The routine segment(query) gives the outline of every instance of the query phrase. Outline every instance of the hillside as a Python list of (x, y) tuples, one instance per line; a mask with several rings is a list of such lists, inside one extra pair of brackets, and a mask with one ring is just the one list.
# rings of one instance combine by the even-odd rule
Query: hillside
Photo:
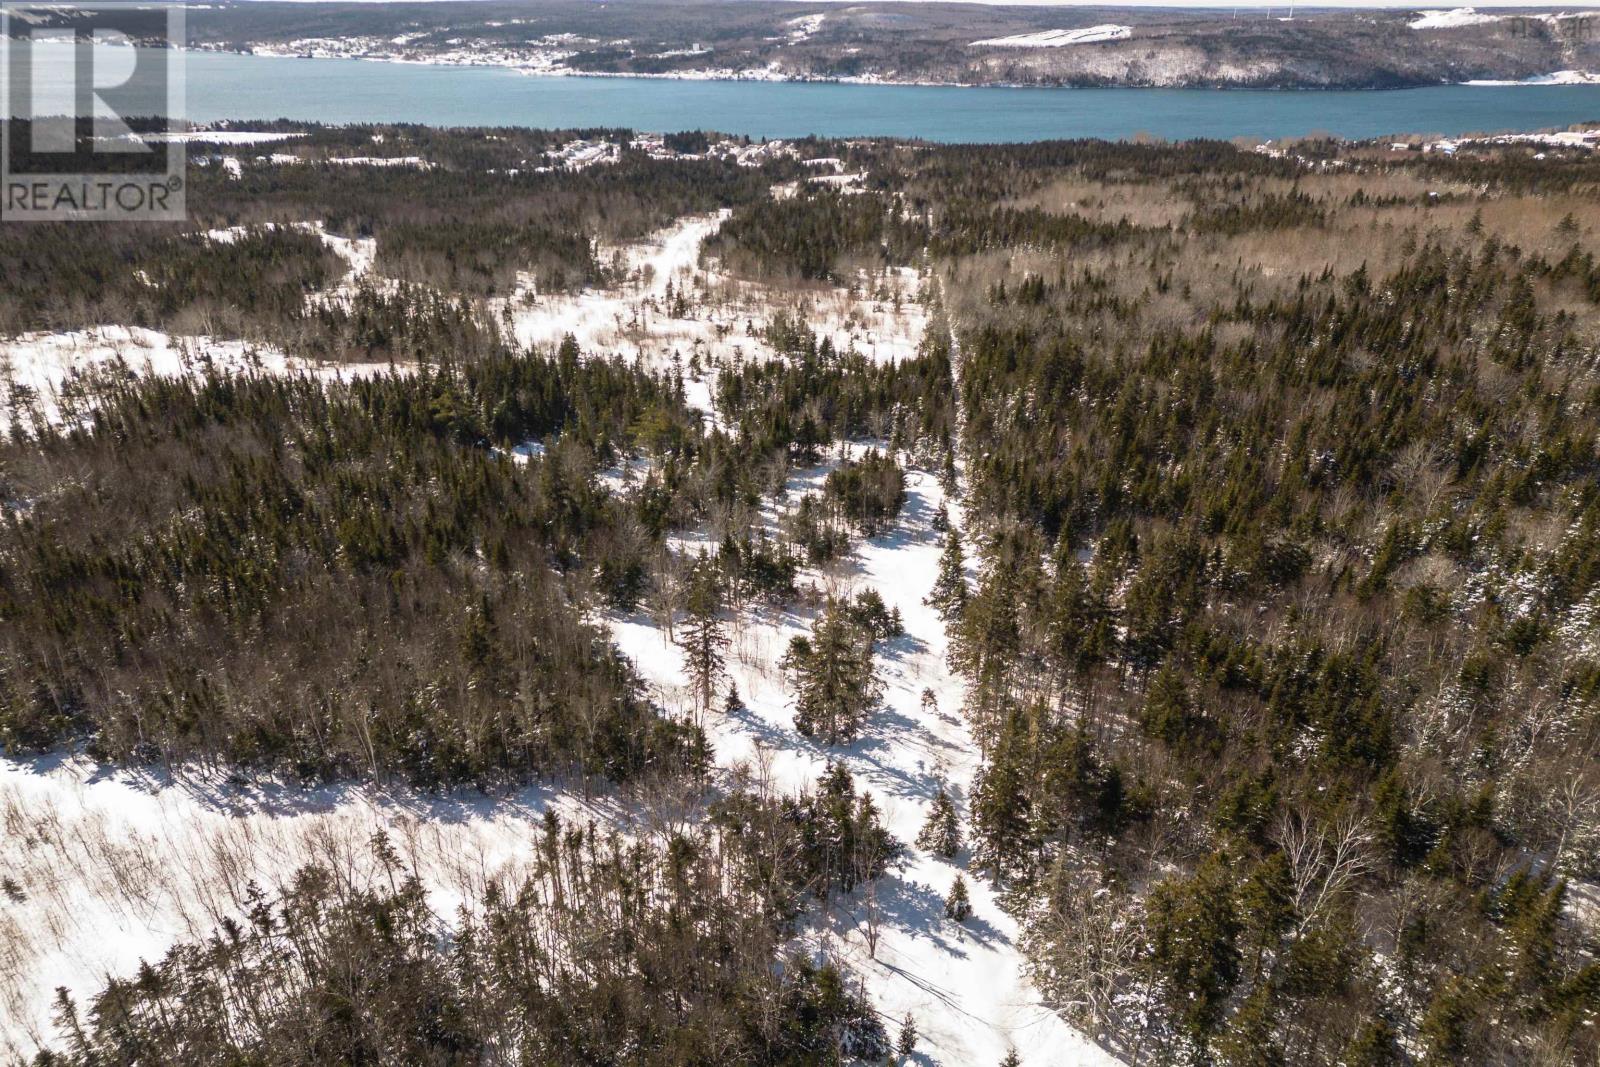
[(1312, 88), (1391, 88), (1477, 81), (1521, 81), (1559, 74), (1571, 78), (1600, 72), (1600, 34), (1591, 14), (1537, 11), (1302, 9), (1290, 20), (1284, 10), (1205, 10), (874, 3), (813, 5), (734, 0), (665, 5), (647, 0), (598, 5), (558, 0), (534, 6), (493, 2), (384, 5), (250, 2), (201, 7), (189, 13), (190, 34), (198, 47), (288, 55), (349, 56), (409, 61), (504, 65), (545, 73), (622, 74), (698, 78), (813, 79), (984, 85)]

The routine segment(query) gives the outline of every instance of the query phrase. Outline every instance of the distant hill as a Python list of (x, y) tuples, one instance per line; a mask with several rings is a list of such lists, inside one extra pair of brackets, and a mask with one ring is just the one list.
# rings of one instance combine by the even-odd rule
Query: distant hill
[(936, 3), (815, 4), (741, 0), (665, 4), (655, 0), (623, 0), (606, 4), (569, 0), (534, 5), (485, 0), (398, 4), (249, 1), (190, 11), (190, 34), (196, 47), (281, 54), (505, 65), (538, 71), (663, 76), (1085, 86), (1316, 88), (1392, 88), (1475, 81), (1587, 80), (1600, 70), (1600, 13), (1495, 9), (1379, 10), (1319, 9), (1287, 15), (1289, 8), (1198, 9), (1009, 7)]

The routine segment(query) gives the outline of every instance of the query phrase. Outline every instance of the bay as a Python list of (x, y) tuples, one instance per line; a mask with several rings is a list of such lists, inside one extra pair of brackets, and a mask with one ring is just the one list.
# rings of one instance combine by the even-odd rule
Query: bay
[[(1394, 91), (976, 88), (530, 75), (504, 68), (187, 52), (181, 54), (187, 84), (188, 118), (195, 121), (284, 118), (332, 123), (407, 122), (441, 126), (622, 127), (648, 131), (704, 129), (757, 138), (884, 135), (944, 142), (1005, 142), (1084, 137), (1125, 139), (1144, 134), (1167, 139), (1300, 136), (1322, 131), (1353, 139), (1414, 132), (1445, 135), (1554, 127), (1600, 119), (1600, 85), (1441, 86)], [(141, 61), (157, 58), (141, 50)]]

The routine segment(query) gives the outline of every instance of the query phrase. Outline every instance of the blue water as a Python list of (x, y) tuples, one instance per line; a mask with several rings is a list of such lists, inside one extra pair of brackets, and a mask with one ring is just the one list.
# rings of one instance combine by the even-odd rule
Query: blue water
[(1356, 139), (1402, 133), (1455, 134), (1559, 126), (1600, 119), (1600, 85), (1487, 87), (1449, 86), (1383, 91), (1304, 91), (961, 88), (531, 76), (499, 68), (424, 66), (352, 60), (283, 58), (217, 53), (185, 53), (190, 120), (286, 118), (327, 122), (401, 121), (443, 126), (622, 127), (651, 131), (703, 129), (760, 137), (889, 135), (949, 142), (998, 142), (1080, 137), (1129, 138), (1141, 133), (1169, 139), (1298, 136), (1322, 131)]

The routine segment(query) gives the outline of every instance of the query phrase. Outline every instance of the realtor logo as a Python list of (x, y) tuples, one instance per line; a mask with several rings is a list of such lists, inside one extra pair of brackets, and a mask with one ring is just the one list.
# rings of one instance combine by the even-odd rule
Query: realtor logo
[(179, 221), (185, 217), (186, 147), (176, 134), (184, 116), (183, 7), (177, 3), (76, 3), (70, 6), (0, 2), (0, 222), (49, 221)]

